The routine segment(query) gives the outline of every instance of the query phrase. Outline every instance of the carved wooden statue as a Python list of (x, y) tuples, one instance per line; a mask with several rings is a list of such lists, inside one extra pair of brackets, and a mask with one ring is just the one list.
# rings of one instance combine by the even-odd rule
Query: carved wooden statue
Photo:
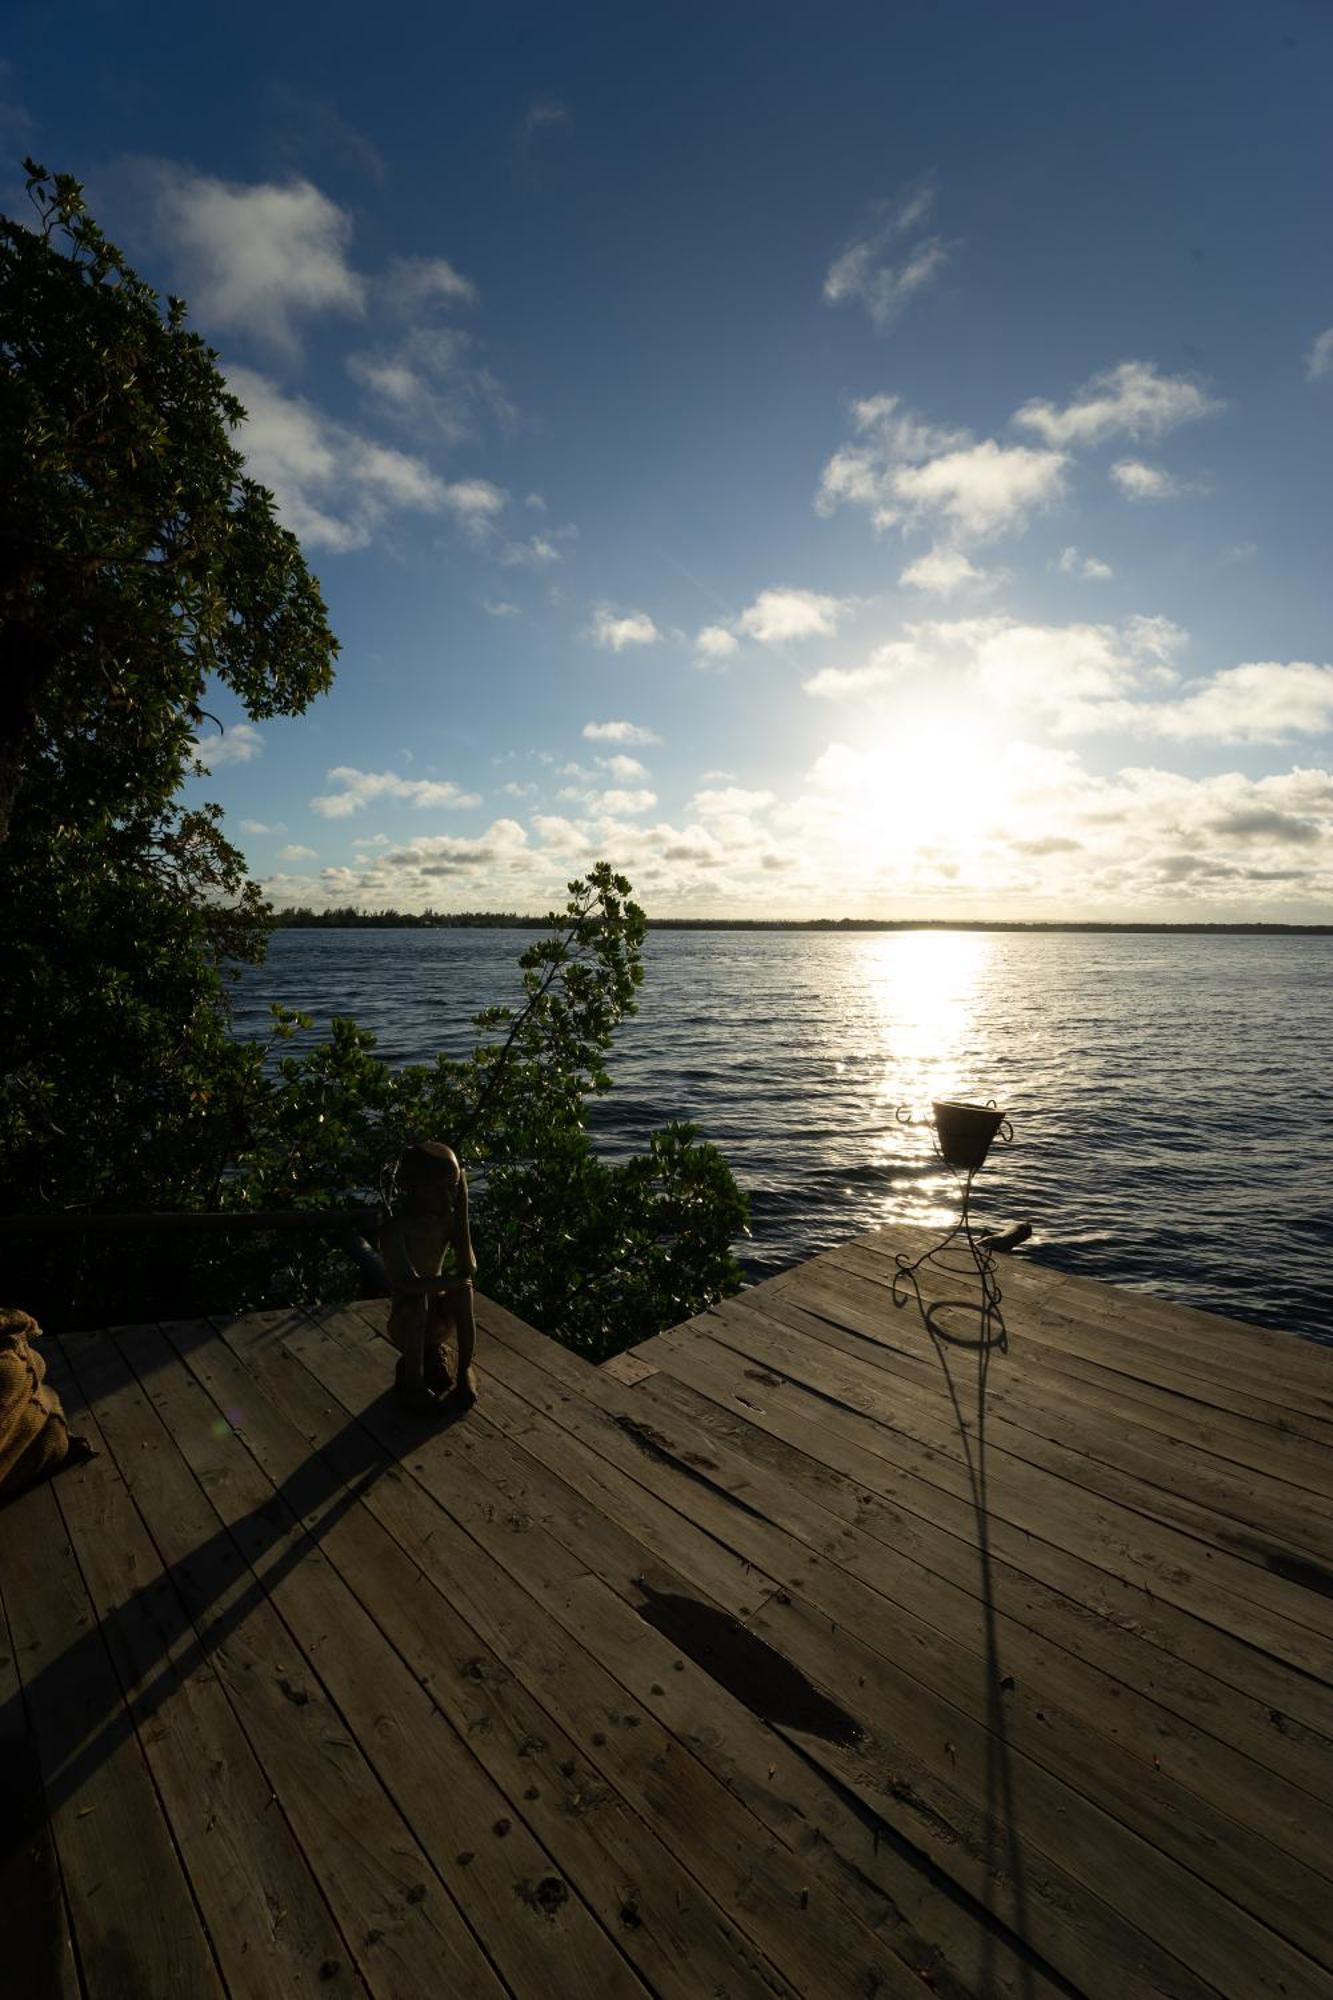
[[(401, 1400), (414, 1412), (425, 1415), (470, 1409), (475, 1401), (473, 1280), (477, 1269), (470, 1238), (466, 1177), (452, 1148), (437, 1142), (424, 1142), (408, 1148), (400, 1157), (396, 1177), (397, 1197), (394, 1210), (381, 1227), (380, 1249), (393, 1295), (387, 1332), (400, 1351), (395, 1383)], [(457, 1354), (456, 1383), (451, 1376), (445, 1347), (451, 1337)]]

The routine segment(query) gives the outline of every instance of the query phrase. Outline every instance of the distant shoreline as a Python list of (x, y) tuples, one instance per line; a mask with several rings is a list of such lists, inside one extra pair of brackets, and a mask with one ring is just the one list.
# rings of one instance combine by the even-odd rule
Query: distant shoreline
[[(1124, 934), (1248, 936), (1333, 936), (1333, 924), (1158, 922), (1120, 922), (1093, 920), (909, 919), (649, 918), (649, 929), (710, 932), (766, 931), (844, 933), (939, 931), (1017, 934)], [(547, 917), (509, 913), (440, 913), (320, 911), (302, 909), (275, 912), (275, 927), (282, 929), (547, 929)]]

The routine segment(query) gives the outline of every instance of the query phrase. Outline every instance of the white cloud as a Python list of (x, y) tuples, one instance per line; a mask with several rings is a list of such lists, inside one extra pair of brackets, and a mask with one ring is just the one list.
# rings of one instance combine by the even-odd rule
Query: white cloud
[(1111, 566), (1095, 556), (1081, 554), (1077, 547), (1071, 545), (1064, 548), (1057, 562), (1058, 569), (1064, 574), (1078, 577), (1088, 580), (1107, 580), (1113, 578), (1114, 572)]
[(771, 790), (746, 788), (734, 785), (719, 789), (704, 789), (695, 794), (690, 807), (704, 820), (714, 820), (764, 811), (776, 803), (776, 796)]
[(436, 302), (452, 306), (470, 306), (477, 303), (480, 295), (475, 284), (457, 271), (448, 259), (438, 256), (397, 258), (391, 261), (383, 281), (384, 288), (391, 305), (408, 316), (424, 305)]
[(1165, 470), (1135, 459), (1123, 459), (1112, 465), (1109, 477), (1127, 499), (1137, 502), (1154, 502), (1183, 497), (1192, 490), (1188, 484)]
[(1170, 701), (1138, 705), (1132, 714), (1123, 712), (1108, 720), (1141, 732), (1181, 742), (1225, 744), (1280, 744), (1299, 736), (1325, 734), (1333, 730), (1333, 666), (1306, 662), (1250, 662), (1226, 669), (1207, 679), (1190, 683), (1180, 697)]
[(281, 835), (287, 831), (285, 823), (267, 823), (253, 819), (243, 819), (240, 823), (241, 831), (247, 835), (258, 836), (266, 835), (271, 836)]
[(192, 746), (194, 754), (210, 772), (231, 764), (247, 763), (260, 756), (263, 750), (263, 740), (258, 730), (250, 723), (240, 722), (232, 725), (220, 736), (195, 739)]
[(334, 314), (361, 316), (366, 305), (366, 283), (348, 262), (352, 218), (306, 179), (284, 183), (236, 184), (165, 162), (147, 162), (142, 170), (157, 236), (167, 249), (195, 315), (212, 335), (221, 329), (249, 333), (290, 355), (299, 348), (298, 323), (307, 317)]
[(483, 539), (491, 530), (507, 504), (508, 495), (492, 482), (482, 478), (473, 478), (445, 484), (442, 490), (442, 505), (451, 513), (472, 539)]
[(1309, 380), (1321, 380), (1333, 375), (1333, 326), (1318, 334), (1306, 356), (1306, 372)]
[(278, 859), (288, 862), (299, 862), (316, 858), (316, 851), (306, 845), (292, 844), (279, 851)]
[(1153, 364), (1129, 361), (1093, 377), (1063, 409), (1044, 399), (1031, 399), (1016, 412), (1013, 422), (1038, 434), (1049, 445), (1063, 449), (1095, 445), (1115, 435), (1155, 440), (1183, 423), (1213, 414), (1225, 406), (1208, 396), (1189, 378), (1162, 376)]
[(824, 300), (832, 306), (856, 301), (863, 305), (878, 331), (887, 332), (913, 298), (933, 285), (947, 264), (952, 248), (939, 236), (922, 232), (936, 202), (933, 184), (924, 181), (892, 202), (877, 205), (869, 226), (845, 245), (828, 269), (823, 288)]
[(448, 487), (420, 459), (380, 444), (327, 417), (305, 400), (282, 393), (267, 378), (248, 369), (234, 368), (228, 382), (247, 410), (247, 420), (236, 436), (253, 476), (272, 490), (285, 523), (307, 547), (344, 551), (366, 546), (387, 512), (401, 509), (436, 512), (447, 504)]
[(507, 600), (483, 600), (483, 608), (488, 616), (499, 619), (510, 619), (522, 616), (521, 607)]
[(990, 438), (916, 465), (899, 466), (892, 476), (892, 495), (909, 522), (941, 515), (963, 537), (980, 540), (1024, 526), (1032, 511), (1062, 496), (1064, 456), (1057, 452), (1002, 446)]
[(623, 789), (613, 788), (591, 796), (590, 805), (605, 814), (622, 814), (637, 815), (650, 809), (657, 804), (657, 796), (649, 789)]
[(813, 697), (831, 700), (855, 698), (880, 691), (926, 663), (927, 658), (915, 642), (908, 640), (887, 643), (876, 649), (864, 665), (853, 668), (825, 668), (803, 683), (804, 691)]
[(583, 726), (582, 735), (586, 740), (641, 745), (660, 743), (661, 738), (652, 730), (625, 720), (611, 720), (603, 722), (590, 721)]
[(1024, 528), (1032, 512), (1063, 497), (1067, 455), (1062, 451), (1002, 445), (993, 439), (974, 440), (969, 432), (929, 426), (903, 409), (897, 397), (881, 394), (852, 406), (857, 437), (839, 448), (824, 468), (816, 501), (816, 511), (827, 515), (843, 504), (867, 506), (877, 529), (944, 525), (952, 542), (977, 541)]
[(980, 705), (1021, 717), (1058, 737), (1121, 733), (1192, 745), (1277, 744), (1333, 731), (1333, 666), (1308, 662), (1247, 662), (1181, 683), (1179, 664), (1189, 640), (1183, 628), (1160, 616), (1132, 616), (1118, 623), (1044, 625), (998, 616), (908, 624), (906, 638), (880, 647), (862, 667), (824, 670), (805, 683), (807, 694), (833, 700), (875, 695), (902, 679), (932, 687), (964, 715)]
[(563, 544), (577, 538), (577, 529), (570, 523), (547, 533), (535, 535), (523, 541), (507, 543), (499, 559), (504, 566), (542, 570), (562, 561), (565, 551)]
[(711, 660), (722, 660), (738, 651), (738, 642), (734, 634), (724, 625), (712, 624), (701, 629), (696, 636), (694, 643), (695, 651), (704, 658)]
[(331, 793), (313, 797), (308, 802), (311, 809), (327, 818), (347, 818), (377, 798), (393, 798), (406, 801), (419, 808), (450, 805), (460, 808), (474, 807), (481, 802), (477, 795), (467, 793), (450, 781), (408, 780), (395, 773), (362, 771), (355, 767), (339, 766), (328, 770), (327, 779), (338, 788)]
[(487, 415), (508, 426), (517, 416), (512, 404), (493, 374), (475, 358), (478, 346), (471, 336), (452, 326), (414, 325), (393, 344), (350, 353), (345, 366), (379, 416), (391, 420), (415, 437), (434, 431), (445, 443), (455, 444), (475, 436)]
[(623, 753), (597, 759), (599, 766), (608, 771), (619, 783), (628, 784), (650, 777), (647, 768), (637, 759)]
[(597, 645), (617, 653), (632, 645), (656, 644), (662, 636), (649, 614), (641, 611), (618, 612), (604, 602), (594, 608), (589, 634)]
[(763, 591), (742, 613), (738, 622), (744, 632), (766, 646), (782, 645), (814, 637), (831, 637), (836, 633), (839, 620), (849, 607), (847, 600), (805, 589), (789, 588), (772, 588)]
[(931, 594), (947, 595), (965, 586), (975, 587), (990, 584), (993, 580), (987, 572), (977, 567), (961, 550), (938, 545), (904, 568), (899, 577), (900, 584)]
[(1043, 719), (1059, 735), (1106, 727), (1108, 716), (1139, 706), (1124, 699), (1128, 694), (1174, 679), (1173, 661), (1186, 644), (1186, 633), (1166, 619), (1139, 617), (1117, 626), (1076, 623), (1064, 626), (1042, 626), (1001, 619), (980, 623), (963, 637), (975, 683), (985, 698)]

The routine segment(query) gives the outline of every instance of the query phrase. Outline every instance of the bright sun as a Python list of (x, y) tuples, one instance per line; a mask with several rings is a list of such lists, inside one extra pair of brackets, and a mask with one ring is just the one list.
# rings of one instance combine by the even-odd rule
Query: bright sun
[(848, 754), (839, 773), (846, 786), (843, 801), (849, 835), (868, 860), (887, 855), (905, 856), (928, 849), (962, 860), (975, 851), (991, 828), (1006, 816), (1010, 786), (1001, 745), (979, 725), (954, 718), (913, 721), (890, 740)]

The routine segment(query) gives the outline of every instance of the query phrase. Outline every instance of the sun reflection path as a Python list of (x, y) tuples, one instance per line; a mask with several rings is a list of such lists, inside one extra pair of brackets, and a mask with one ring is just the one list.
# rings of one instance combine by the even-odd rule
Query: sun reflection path
[[(996, 1061), (980, 999), (994, 944), (987, 934), (964, 932), (910, 932), (867, 935), (860, 960), (869, 1026), (883, 1055), (877, 1096), (882, 1115), (873, 1151), (879, 1164), (900, 1170), (891, 1182), (895, 1218), (938, 1227), (957, 1213), (958, 1192), (954, 1176), (937, 1158), (929, 1126), (929, 1103), (942, 1097), (987, 1098)], [(921, 1113), (927, 1122), (908, 1128), (895, 1120), (899, 1104)]]

